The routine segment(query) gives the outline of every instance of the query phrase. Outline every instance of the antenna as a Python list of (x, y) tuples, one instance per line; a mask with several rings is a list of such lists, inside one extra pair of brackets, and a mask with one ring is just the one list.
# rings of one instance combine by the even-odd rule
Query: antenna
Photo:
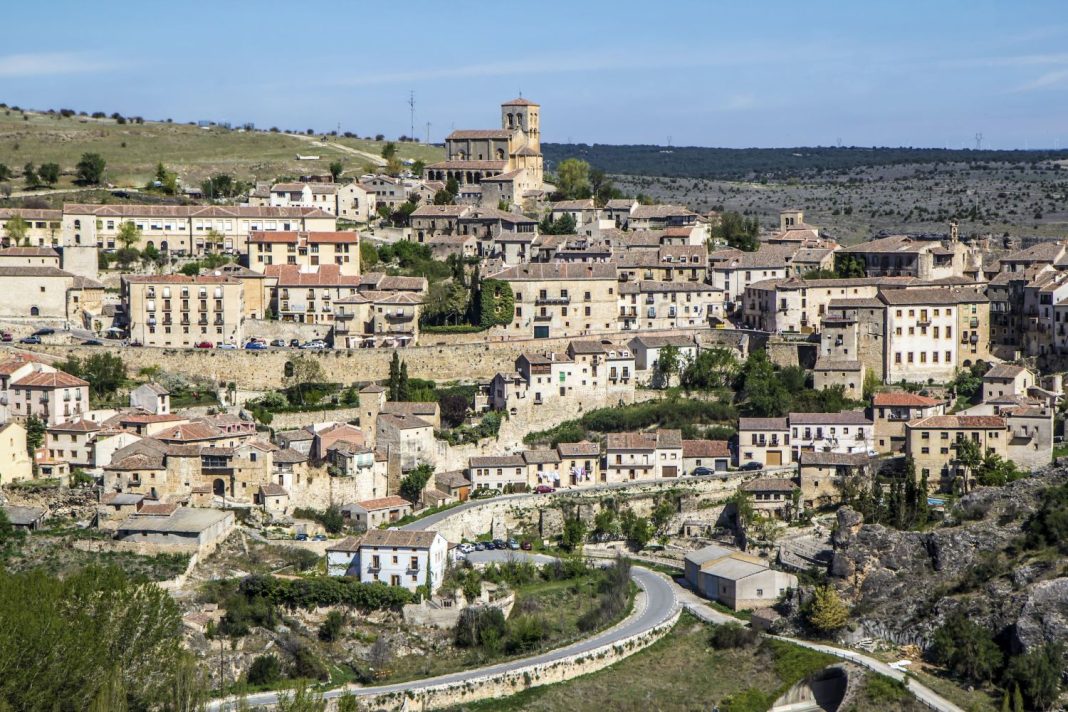
[(981, 150), (983, 135), (980, 131), (975, 134), (975, 150), (977, 151)]
[(672, 136), (670, 135), (668, 136), (667, 137), (667, 147), (670, 148), (672, 147)]
[(431, 122), (427, 121), (429, 122), (426, 122), (426, 144), (430, 144), (430, 136)]
[(410, 94), (408, 102), (410, 111), (410, 130), (409, 137), (414, 140), (414, 109), (415, 105), (414, 96), (414, 90), (410, 90)]

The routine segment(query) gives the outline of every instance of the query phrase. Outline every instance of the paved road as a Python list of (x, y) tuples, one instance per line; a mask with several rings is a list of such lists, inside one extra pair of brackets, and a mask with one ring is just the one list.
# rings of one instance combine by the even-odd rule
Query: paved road
[[(644, 593), (644, 602), (627, 618), (615, 626), (587, 639), (535, 656), (470, 670), (410, 682), (370, 687), (347, 687), (328, 691), (323, 696), (330, 700), (349, 694), (359, 697), (366, 697), (395, 692), (417, 691), (434, 686), (464, 681), (473, 678), (518, 670), (531, 665), (546, 664), (560, 660), (573, 659), (600, 647), (640, 634), (670, 619), (678, 609), (678, 604), (673, 586), (665, 578), (646, 569), (636, 567), (631, 570), (633, 579)], [(482, 561), (505, 561), (511, 557), (545, 562), (551, 557), (508, 551), (474, 552), (469, 556)], [(278, 693), (271, 692), (251, 695), (244, 700), (252, 706), (277, 704)], [(221, 712), (236, 709), (237, 701), (233, 699), (215, 700), (207, 706), (209, 710)]]

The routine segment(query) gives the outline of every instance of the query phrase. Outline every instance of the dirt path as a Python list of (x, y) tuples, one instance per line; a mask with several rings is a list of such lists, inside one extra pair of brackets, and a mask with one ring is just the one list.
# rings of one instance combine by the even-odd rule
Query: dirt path
[(377, 155), (356, 149), (351, 147), (336, 143), (323, 142), (312, 136), (301, 135), (297, 134), (286, 134), (286, 135), (303, 141), (312, 146), (326, 148), (336, 150), (363, 158), (370, 161), (377, 166), (386, 166), (386, 160)]

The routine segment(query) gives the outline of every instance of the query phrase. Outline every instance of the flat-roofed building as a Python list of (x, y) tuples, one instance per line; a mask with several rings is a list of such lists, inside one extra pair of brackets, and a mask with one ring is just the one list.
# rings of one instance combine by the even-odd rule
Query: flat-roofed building
[(202, 342), (239, 345), (243, 342), (244, 286), (240, 280), (231, 277), (210, 275), (189, 276), (173, 274), (169, 275), (123, 275), (121, 285), (121, 293), (128, 323), (129, 339), (138, 341), (145, 346), (164, 347), (191, 347)]

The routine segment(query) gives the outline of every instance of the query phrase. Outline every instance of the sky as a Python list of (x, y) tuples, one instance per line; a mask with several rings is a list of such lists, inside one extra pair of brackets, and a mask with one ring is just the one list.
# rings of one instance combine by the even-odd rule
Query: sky
[(409, 95), (414, 91), (416, 136), (438, 142), (453, 128), (497, 128), (500, 103), (520, 95), (542, 104), (542, 141), (756, 147), (835, 145), (972, 148), (981, 132), (983, 148), (1068, 148), (1068, 4), (1063, 0), (896, 0), (892, 2), (759, 0), (742, 3), (716, 0), (542, 0), (533, 3), (471, 0), (313, 3), (296, 1), (187, 0), (183, 3), (57, 0), (4, 4), (0, 14), (10, 31), (0, 47), (0, 101), (29, 108), (103, 111), (178, 121), (211, 120), (296, 130), (341, 131), (396, 137), (410, 133)]

